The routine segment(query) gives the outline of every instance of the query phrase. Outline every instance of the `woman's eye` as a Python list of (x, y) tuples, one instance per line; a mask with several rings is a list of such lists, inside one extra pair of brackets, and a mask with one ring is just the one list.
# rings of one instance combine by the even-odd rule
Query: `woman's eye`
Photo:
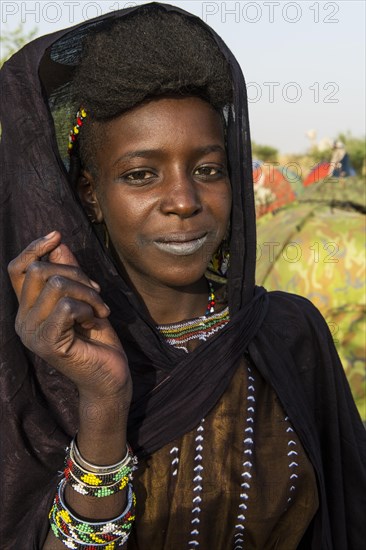
[(209, 166), (201, 166), (194, 171), (194, 175), (195, 175), (206, 178), (211, 178), (221, 176), (223, 172), (223, 170), (217, 167)]
[(125, 180), (133, 182), (138, 181), (142, 181), (147, 180), (153, 177), (154, 175), (153, 173), (148, 171), (149, 170), (138, 170), (125, 175), (123, 177)]

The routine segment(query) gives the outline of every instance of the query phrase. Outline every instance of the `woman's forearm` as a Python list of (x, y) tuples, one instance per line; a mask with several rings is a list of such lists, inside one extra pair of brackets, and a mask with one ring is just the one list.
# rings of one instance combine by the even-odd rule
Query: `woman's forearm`
[[(123, 395), (118, 398), (114, 397), (110, 400), (100, 399), (81, 398), (79, 408), (79, 428), (77, 436), (77, 445), (81, 455), (86, 461), (99, 466), (107, 466), (121, 461), (126, 454), (126, 430), (128, 410), (124, 404)], [(102, 521), (118, 517), (126, 507), (127, 499), (127, 488), (121, 490), (110, 496), (99, 498), (92, 496), (85, 496), (74, 490), (67, 482), (64, 495), (66, 504), (77, 517), (92, 522), (96, 520)], [(51, 529), (43, 546), (43, 550), (60, 550), (65, 548), (64, 544), (54, 536)]]

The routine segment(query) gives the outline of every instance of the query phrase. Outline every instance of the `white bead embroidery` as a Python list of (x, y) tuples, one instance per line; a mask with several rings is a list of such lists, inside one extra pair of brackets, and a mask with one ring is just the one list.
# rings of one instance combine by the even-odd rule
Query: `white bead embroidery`
[(175, 446), (170, 450), (170, 454), (172, 457), (171, 463), (172, 471), (172, 476), (176, 476), (178, 472), (179, 458), (179, 448)]
[[(287, 505), (286, 510), (290, 504), (292, 500), (294, 492), (296, 491), (296, 480), (298, 479), (298, 475), (296, 472), (299, 465), (297, 461), (298, 453), (296, 449), (297, 445), (296, 441), (289, 439), (287, 443), (288, 450), (287, 454), (288, 458), (288, 466), (290, 475), (289, 477), (290, 481), (289, 494), (287, 501)], [(285, 416), (285, 422), (287, 423), (286, 432), (289, 436), (290, 439), (291, 435), (294, 431), (289, 421), (289, 416)]]
[(254, 431), (252, 424), (254, 424), (255, 404), (255, 380), (251, 368), (247, 367), (248, 378), (247, 401), (247, 413), (246, 422), (244, 430), (243, 447), (243, 469), (241, 475), (242, 481), (241, 486), (240, 501), (238, 507), (238, 514), (236, 518), (234, 541), (234, 550), (243, 550), (244, 540), (245, 522), (246, 518), (245, 513), (248, 507), (248, 503), (249, 497), (248, 493), (252, 476), (251, 470), (253, 466), (251, 459), (253, 453), (254, 441), (253, 437)]
[(206, 420), (202, 419), (197, 429), (197, 434), (195, 438), (195, 445), (196, 455), (194, 459), (193, 478), (193, 483), (192, 516), (191, 525), (192, 523), (192, 529), (190, 535), (192, 538), (188, 543), (189, 549), (198, 548), (199, 544), (198, 538), (199, 536), (199, 529), (202, 497), (200, 495), (203, 490), (203, 476), (202, 478), (203, 468), (202, 464), (203, 460), (202, 454), (203, 448), (204, 434), (203, 436), (204, 428), (203, 424)]

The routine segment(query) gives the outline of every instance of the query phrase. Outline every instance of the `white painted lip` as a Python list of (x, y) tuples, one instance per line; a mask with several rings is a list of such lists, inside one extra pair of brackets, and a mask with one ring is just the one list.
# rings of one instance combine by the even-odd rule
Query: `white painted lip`
[(176, 241), (154, 241), (154, 244), (158, 249), (171, 254), (179, 256), (183, 256), (190, 255), (198, 251), (203, 245), (207, 239), (207, 235), (203, 235), (205, 236), (199, 238), (187, 241), (180, 242)]

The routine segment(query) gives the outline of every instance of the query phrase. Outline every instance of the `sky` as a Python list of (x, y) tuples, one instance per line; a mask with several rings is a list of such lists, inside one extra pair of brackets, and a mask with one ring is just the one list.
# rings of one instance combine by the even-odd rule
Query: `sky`
[[(169, 4), (177, 5), (199, 16), (219, 33), (238, 59), (247, 82), (252, 140), (275, 147), (282, 153), (304, 153), (310, 146), (308, 132), (312, 130), (317, 142), (327, 139), (333, 140), (339, 132), (350, 132), (356, 137), (365, 137), (365, 34), (366, 4), (365, 0), (319, 1), (203, 1), (199, 0), (173, 1)], [(15, 29), (22, 21), (25, 33), (37, 28), (37, 36), (47, 34), (110, 11), (144, 3), (140, 1), (85, 0), (45, 1), (1, 1), (1, 32)]]

